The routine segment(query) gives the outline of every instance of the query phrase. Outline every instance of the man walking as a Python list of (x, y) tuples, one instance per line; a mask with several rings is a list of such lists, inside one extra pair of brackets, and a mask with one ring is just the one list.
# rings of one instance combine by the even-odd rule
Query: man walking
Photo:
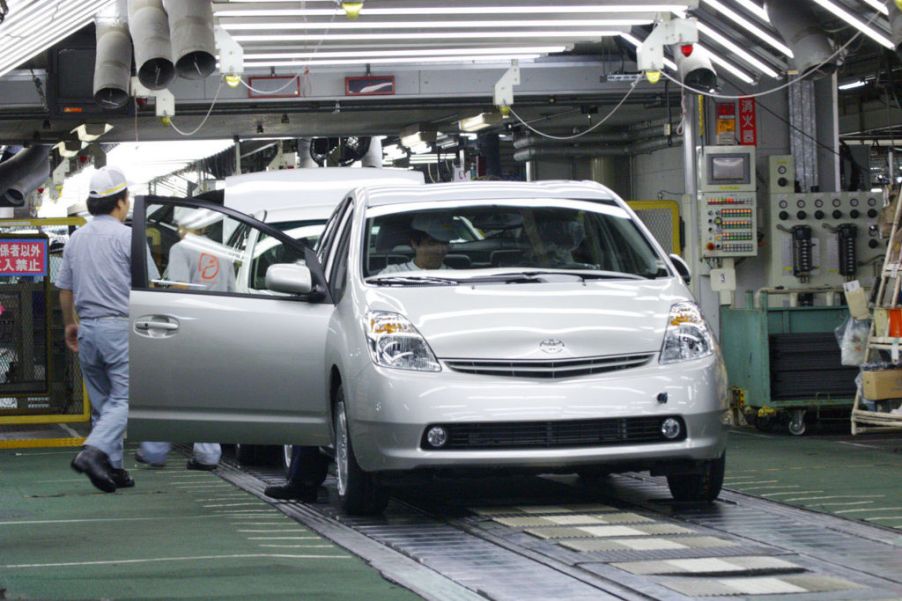
[[(63, 262), (56, 280), (65, 324), (65, 340), (68, 348), (78, 353), (82, 372), (92, 406), (92, 429), (81, 452), (70, 463), (74, 471), (86, 474), (95, 487), (105, 492), (134, 486), (134, 481), (123, 467), (123, 437), (127, 421), (129, 392), (128, 315), (131, 280), (131, 229), (123, 224), (129, 211), (127, 180), (120, 170), (105, 166), (92, 175), (87, 206), (94, 219), (74, 233), (65, 248)], [(154, 269), (152, 262), (147, 268)]]

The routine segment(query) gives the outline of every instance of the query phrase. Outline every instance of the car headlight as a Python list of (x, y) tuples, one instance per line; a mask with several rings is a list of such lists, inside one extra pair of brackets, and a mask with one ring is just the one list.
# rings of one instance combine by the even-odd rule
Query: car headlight
[(668, 323), (660, 358), (660, 363), (664, 364), (697, 359), (713, 354), (715, 350), (716, 343), (697, 305), (691, 302), (683, 302), (672, 305), (668, 319)]
[(364, 327), (368, 343), (369, 352), (374, 363), (384, 367), (411, 370), (436, 372), (442, 369), (424, 338), (407, 318), (397, 313), (380, 311), (371, 311), (366, 314)]

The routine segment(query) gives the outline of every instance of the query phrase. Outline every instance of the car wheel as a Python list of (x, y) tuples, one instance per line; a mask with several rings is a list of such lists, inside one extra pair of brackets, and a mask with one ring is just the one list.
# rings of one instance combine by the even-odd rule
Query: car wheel
[(725, 470), (725, 453), (720, 458), (704, 462), (701, 473), (685, 474), (672, 474), (667, 476), (668, 485), (674, 499), (683, 502), (712, 502), (717, 498), (722, 488)]
[(381, 513), (388, 504), (388, 492), (376, 482), (373, 475), (362, 470), (357, 462), (349, 433), (348, 422), (342, 387), (339, 387), (336, 394), (336, 402), (334, 414), (334, 422), (337, 475), (337, 491), (340, 505), (347, 513), (355, 515), (371, 515)]

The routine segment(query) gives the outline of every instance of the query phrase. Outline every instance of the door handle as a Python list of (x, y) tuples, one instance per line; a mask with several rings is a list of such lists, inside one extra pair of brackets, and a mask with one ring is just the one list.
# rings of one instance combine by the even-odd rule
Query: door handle
[(135, 329), (143, 331), (148, 331), (152, 329), (171, 331), (179, 330), (178, 324), (168, 322), (150, 321), (135, 321)]

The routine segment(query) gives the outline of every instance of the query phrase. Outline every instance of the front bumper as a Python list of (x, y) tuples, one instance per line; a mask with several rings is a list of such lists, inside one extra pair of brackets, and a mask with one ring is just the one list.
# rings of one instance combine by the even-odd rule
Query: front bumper
[[(547, 469), (551, 471), (593, 465), (628, 466), (632, 469), (669, 462), (709, 460), (721, 456), (726, 445), (726, 429), (722, 419), (727, 408), (726, 377), (719, 357), (713, 356), (701, 360), (665, 366), (654, 363), (635, 369), (556, 381), (464, 374), (445, 368), (439, 373), (421, 373), (367, 366), (356, 378), (345, 383), (351, 434), (357, 460), (364, 470), (376, 472), (427, 469)], [(687, 438), (677, 442), (624, 443), (608, 446), (565, 448), (459, 450), (425, 450), (420, 446), (425, 428), (431, 424), (574, 420), (679, 415), (686, 424)], [(667, 403), (658, 402), (659, 393), (667, 393)]]

